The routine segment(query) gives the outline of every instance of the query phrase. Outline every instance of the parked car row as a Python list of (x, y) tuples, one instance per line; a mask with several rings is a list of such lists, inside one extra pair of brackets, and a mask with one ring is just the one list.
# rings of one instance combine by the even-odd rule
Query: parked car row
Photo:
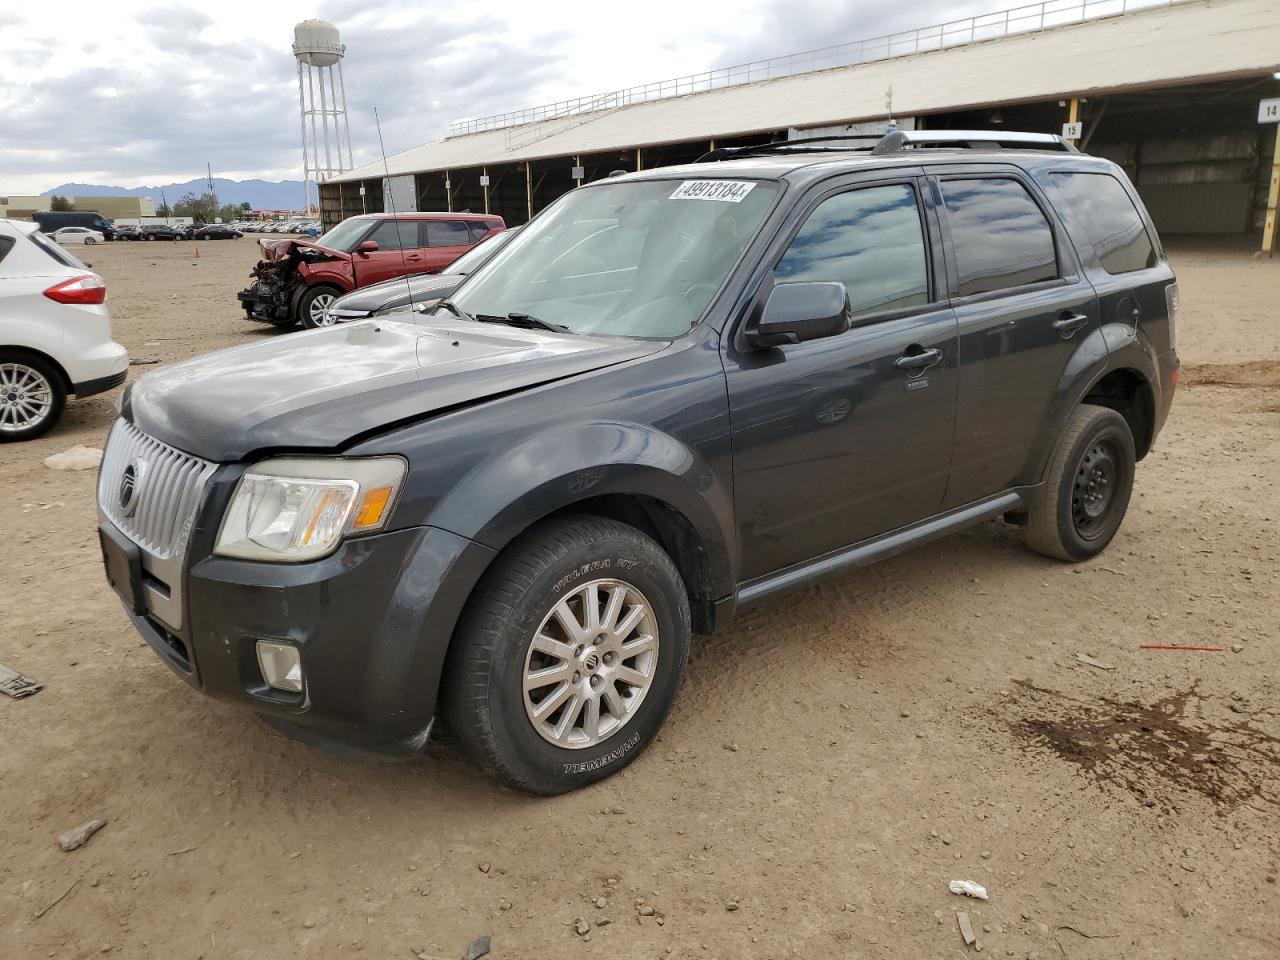
[(231, 224), (212, 224), (195, 223), (172, 225), (167, 224), (123, 225), (115, 228), (116, 240), (185, 240), (236, 239), (243, 236), (243, 232)]
[(248, 221), (237, 225), (244, 233), (264, 233), (295, 234), (315, 236), (324, 231), (320, 220), (311, 218), (301, 218), (290, 220), (260, 221)]

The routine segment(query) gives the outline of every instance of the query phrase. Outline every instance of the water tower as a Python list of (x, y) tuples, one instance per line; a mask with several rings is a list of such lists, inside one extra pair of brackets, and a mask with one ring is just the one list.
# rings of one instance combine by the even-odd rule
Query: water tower
[[(337, 27), (323, 20), (309, 19), (295, 25), (293, 51), (297, 62), (304, 160), (304, 188), (306, 209), (310, 210), (313, 193), (311, 183), (339, 174), (353, 167), (349, 125), (346, 112), (345, 86), (341, 62), (345, 51)], [(318, 202), (318, 186), (315, 192)]]

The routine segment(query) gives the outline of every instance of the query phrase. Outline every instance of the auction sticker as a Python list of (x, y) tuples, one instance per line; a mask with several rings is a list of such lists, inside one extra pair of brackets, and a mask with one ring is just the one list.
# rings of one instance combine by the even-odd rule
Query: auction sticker
[(710, 200), (734, 203), (740, 202), (754, 189), (755, 183), (751, 182), (724, 180), (695, 180), (682, 182), (669, 198), (673, 200)]

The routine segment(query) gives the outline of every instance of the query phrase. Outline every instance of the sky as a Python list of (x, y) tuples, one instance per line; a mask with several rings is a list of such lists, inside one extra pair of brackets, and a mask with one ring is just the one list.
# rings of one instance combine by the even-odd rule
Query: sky
[(339, 28), (347, 48), (344, 66), (350, 127), (357, 165), (379, 158), (373, 109), (378, 108), (387, 155), (445, 136), (449, 123), (887, 33), (1000, 9), (1002, 0), (867, 0), (855, 4), (824, 0), (646, 0), (641, 4), (450, 0), (326, 0), (304, 5), (226, 0), (195, 4), (68, 0), (45, 3), (0, 1), (0, 194), (36, 194), (68, 181), (135, 187), (181, 181), (204, 175), (206, 162), (217, 177), (301, 180), (302, 162), (296, 67), (291, 52), (292, 26), (308, 16), (329, 20)]

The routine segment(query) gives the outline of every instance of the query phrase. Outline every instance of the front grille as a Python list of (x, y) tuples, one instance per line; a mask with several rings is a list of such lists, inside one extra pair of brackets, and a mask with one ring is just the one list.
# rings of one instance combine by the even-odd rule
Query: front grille
[(217, 465), (194, 457), (148, 436), (124, 419), (118, 419), (108, 438), (100, 471), (98, 493), (99, 505), (107, 517), (144, 550), (159, 561), (182, 556), (207, 484)]

